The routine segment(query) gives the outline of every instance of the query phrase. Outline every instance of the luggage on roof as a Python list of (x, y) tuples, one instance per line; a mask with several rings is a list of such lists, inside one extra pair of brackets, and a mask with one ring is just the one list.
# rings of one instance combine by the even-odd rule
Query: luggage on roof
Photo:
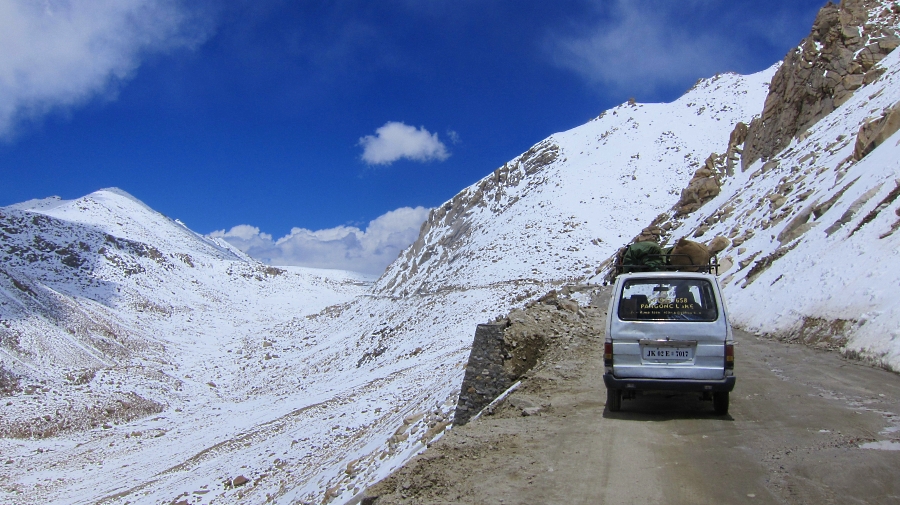
[(713, 273), (718, 274), (718, 265), (715, 255), (711, 255), (706, 245), (682, 238), (672, 247), (663, 248), (654, 242), (635, 242), (619, 250), (615, 263), (614, 274), (638, 272), (659, 271), (683, 271)]
[(646, 271), (657, 271), (662, 270), (665, 263), (665, 256), (659, 245), (653, 242), (637, 242), (628, 246), (622, 256), (622, 273)]

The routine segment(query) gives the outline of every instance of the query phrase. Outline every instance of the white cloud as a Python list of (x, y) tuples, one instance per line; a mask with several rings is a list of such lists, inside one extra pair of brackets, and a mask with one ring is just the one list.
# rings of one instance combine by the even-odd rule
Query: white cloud
[(246, 225), (239, 225), (232, 228), (228, 231), (222, 230), (214, 231), (209, 236), (213, 238), (222, 238), (224, 239), (245, 253), (251, 250), (267, 250), (273, 243), (271, 234), (261, 233), (258, 227)]
[(559, 66), (573, 70), (592, 82), (610, 87), (619, 92), (637, 93), (652, 92), (661, 86), (671, 85), (713, 74), (728, 68), (729, 63), (734, 61), (736, 52), (733, 41), (706, 29), (703, 22), (695, 22), (688, 25), (673, 23), (672, 10), (704, 9), (704, 2), (675, 3), (643, 0), (616, 0), (606, 5), (610, 7), (609, 18), (592, 26), (582, 35), (561, 34), (550, 39), (549, 46), (552, 57)]
[(365, 231), (350, 225), (315, 231), (296, 227), (286, 236), (273, 241), (271, 235), (260, 232), (259, 228), (247, 225), (234, 226), (230, 231), (221, 230), (211, 233), (210, 237), (223, 239), (255, 259), (274, 265), (286, 265), (349, 270), (371, 274), (380, 274), (405, 249), (416, 240), (421, 226), (431, 209), (403, 207), (386, 213), (370, 222)]
[(0, 138), (11, 138), (22, 121), (37, 119), (53, 110), (82, 104), (98, 94), (114, 94), (116, 85), (132, 76), (144, 53), (196, 45), (206, 36), (204, 27), (180, 0), (2, 0), (0, 4)]
[[(272, 241), (272, 236), (265, 233), (260, 233), (260, 228), (247, 225), (239, 225), (232, 228), (227, 234), (228, 236), (244, 240), (251, 240), (255, 238), (259, 238), (266, 241)], [(223, 236), (225, 236), (223, 232)]]
[(363, 148), (362, 160), (371, 165), (388, 165), (402, 158), (423, 162), (434, 160), (444, 160), (450, 157), (446, 147), (438, 138), (438, 134), (432, 134), (423, 127), (419, 129), (400, 122), (389, 122), (376, 130), (376, 135), (368, 135), (360, 139), (359, 143)]

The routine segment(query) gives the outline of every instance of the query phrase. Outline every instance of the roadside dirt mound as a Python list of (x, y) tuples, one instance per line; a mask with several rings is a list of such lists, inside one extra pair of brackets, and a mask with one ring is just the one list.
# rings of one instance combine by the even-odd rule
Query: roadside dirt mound
[(513, 310), (508, 316), (499, 318), (490, 323), (477, 325), (453, 421), (454, 425), (464, 425), (508, 389), (527, 372), (542, 362), (546, 351), (565, 333), (562, 329), (581, 325), (586, 315), (573, 297), (587, 300), (584, 287), (566, 287), (560, 292), (554, 290), (540, 298), (527, 303), (523, 308)]
[(528, 303), (523, 309), (515, 309), (504, 319), (498, 322), (507, 326), (504, 332), (504, 345), (507, 357), (504, 362), (504, 367), (510, 378), (517, 379), (538, 364), (551, 344), (570, 332), (569, 328), (583, 323), (586, 315), (575, 300), (569, 297), (571, 291), (567, 288), (564, 294), (552, 291), (535, 302)]
[[(566, 415), (567, 406), (560, 408), (550, 402), (551, 395), (558, 394), (560, 386), (583, 376), (589, 367), (602, 366), (602, 344), (608, 288), (600, 288), (574, 287), (551, 293), (495, 322), (508, 324), (503, 336), (510, 355), (504, 364), (511, 374), (517, 374), (523, 383), (513, 394), (493, 408), (484, 409), (481, 421), (451, 430), (427, 450), (395, 473), (368, 489), (360, 502), (365, 505), (486, 503), (483, 491), (468, 487), (466, 476), (483, 468), (508, 468), (510, 473), (525, 474), (534, 464), (521, 449), (540, 434), (540, 429), (528, 420), (537, 420), (546, 416)], [(523, 484), (515, 481), (485, 483), (499, 488)], [(499, 429), (492, 420), (513, 420)]]

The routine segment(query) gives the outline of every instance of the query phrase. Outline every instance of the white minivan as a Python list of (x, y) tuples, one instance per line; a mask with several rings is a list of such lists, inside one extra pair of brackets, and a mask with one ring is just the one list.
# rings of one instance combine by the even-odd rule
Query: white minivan
[(604, 380), (607, 390), (607, 406), (610, 412), (620, 411), (623, 399), (632, 399), (641, 391), (698, 392), (703, 399), (712, 400), (716, 415), (728, 414), (729, 394), (735, 386), (733, 334), (717, 278), (712, 273), (672, 272), (649, 272), (622, 274), (616, 277), (608, 314), (604, 352)]

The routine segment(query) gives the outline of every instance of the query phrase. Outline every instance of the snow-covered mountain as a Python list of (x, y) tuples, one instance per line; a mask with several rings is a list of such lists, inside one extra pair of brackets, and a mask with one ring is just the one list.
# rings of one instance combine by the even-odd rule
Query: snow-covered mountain
[[(189, 341), (217, 326), (238, 327), (282, 320), (357, 296), (367, 283), (365, 279), (350, 273), (275, 268), (255, 262), (224, 242), (207, 239), (152, 210), (120, 189), (106, 189), (70, 202), (55, 198), (24, 203), (0, 209), (0, 238), (3, 242), (0, 292), (3, 322), (0, 332), (4, 346), (15, 359), (2, 362), (7, 372), (35, 379), (46, 379), (65, 369), (119, 366), (138, 356), (164, 364), (172, 359), (167, 348)], [(261, 313), (247, 303), (248, 297), (272, 300)], [(206, 344), (215, 346), (227, 344), (224, 338)]]
[[(258, 414), (254, 406), (285, 402), (284, 396), (257, 394), (267, 384), (245, 370), (250, 362), (269, 369), (281, 362), (266, 351), (267, 328), (294, 317), (315, 314), (327, 306), (351, 300), (367, 290), (372, 281), (353, 273), (272, 267), (255, 262), (223, 242), (209, 240), (154, 211), (120, 190), (106, 189), (73, 201), (54, 199), (32, 201), (0, 209), (0, 387), (4, 398), (0, 421), (6, 478), (0, 492), (1, 502), (91, 502), (115, 490), (132, 485), (204, 450), (231, 431), (253, 423)], [(242, 404), (223, 425), (209, 430), (222, 404)], [(115, 469), (96, 464), (98, 460), (116, 461)], [(169, 433), (177, 425), (190, 440)]]
[(851, 0), (824, 7), (810, 36), (780, 64), (752, 76), (725, 74), (702, 80), (677, 101), (666, 104), (624, 104), (573, 130), (552, 135), (430, 213), (417, 241), (375, 282), (353, 274), (265, 266), (224, 244), (204, 238), (117, 190), (104, 190), (75, 201), (39, 200), (0, 209), (0, 391), (2, 395), (0, 501), (7, 503), (234, 503), (343, 503), (399, 465), (448, 428), (476, 324), (492, 320), (555, 288), (575, 282), (601, 282), (611, 254), (639, 234), (671, 242), (684, 235), (702, 241), (721, 235), (729, 238), (722, 280), (736, 323), (759, 332), (833, 346), (900, 370), (899, 315), (891, 296), (900, 279), (890, 262), (900, 254), (899, 182), (900, 52), (895, 51), (899, 10), (880, 0)]
[(753, 75), (724, 74), (702, 80), (677, 101), (665, 104), (626, 103), (610, 110), (585, 125), (553, 135), (468, 188), (431, 213), (414, 245), (387, 269), (376, 285), (376, 291), (400, 295), (479, 286), (515, 280), (540, 283), (576, 281), (594, 273), (598, 265), (645, 227), (649, 219), (670, 208), (679, 200), (681, 191), (713, 151), (725, 152), (729, 134), (738, 122), (749, 122), (760, 110), (777, 65)]

